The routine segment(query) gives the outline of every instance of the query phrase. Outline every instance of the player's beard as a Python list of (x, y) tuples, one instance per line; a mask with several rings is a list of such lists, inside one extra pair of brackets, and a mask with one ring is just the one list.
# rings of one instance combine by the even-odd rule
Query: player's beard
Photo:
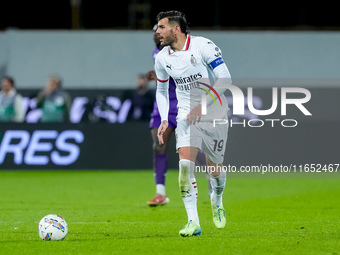
[(169, 46), (171, 47), (172, 45), (176, 40), (175, 34), (174, 34), (172, 30), (171, 30), (169, 35), (165, 37), (161, 38), (164, 40), (161, 42), (161, 46)]

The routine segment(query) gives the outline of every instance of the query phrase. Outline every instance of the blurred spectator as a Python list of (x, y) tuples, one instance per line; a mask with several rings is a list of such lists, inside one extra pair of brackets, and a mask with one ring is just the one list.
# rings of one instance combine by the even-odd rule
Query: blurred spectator
[(71, 97), (66, 91), (62, 90), (62, 83), (61, 79), (57, 76), (50, 76), (48, 80), (48, 84), (46, 86), (37, 96), (37, 102), (36, 100), (37, 107), (42, 109), (42, 115), (39, 122), (69, 122), (70, 120), (69, 115), (72, 103)]
[(131, 97), (132, 103), (131, 109), (130, 112), (130, 119), (137, 120), (145, 120), (149, 121), (150, 120), (150, 116), (153, 110), (153, 105), (155, 97), (155, 93), (151, 91), (149, 91), (148, 86), (148, 81), (145, 75), (141, 73), (138, 77), (137, 82), (137, 88), (133, 93)]
[(0, 92), (0, 122), (23, 122), (25, 117), (25, 113), (23, 112), (22, 105), (22, 95), (18, 94), (14, 86), (14, 79), (8, 76), (6, 76), (2, 78), (1, 84), (2, 88)]

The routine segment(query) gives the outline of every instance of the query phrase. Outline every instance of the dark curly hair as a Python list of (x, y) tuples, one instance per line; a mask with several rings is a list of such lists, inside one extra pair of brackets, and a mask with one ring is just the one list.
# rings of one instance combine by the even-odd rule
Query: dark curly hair
[(170, 10), (171, 11), (160, 12), (157, 16), (156, 18), (157, 22), (162, 19), (164, 18), (168, 18), (170, 24), (173, 23), (177, 23), (180, 27), (182, 32), (186, 35), (190, 33), (189, 30), (188, 23), (185, 16), (182, 12), (178, 11)]

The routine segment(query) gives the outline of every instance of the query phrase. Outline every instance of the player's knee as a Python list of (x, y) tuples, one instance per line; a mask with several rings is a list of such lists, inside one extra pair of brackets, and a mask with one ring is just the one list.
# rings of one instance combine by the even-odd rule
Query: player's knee
[(191, 162), (192, 161), (183, 159), (179, 161), (179, 186), (181, 191), (184, 190), (188, 190), (191, 188), (190, 177)]
[(165, 143), (162, 145), (157, 144), (159, 143), (153, 143), (153, 150), (155, 154), (165, 154), (167, 146), (167, 144)]

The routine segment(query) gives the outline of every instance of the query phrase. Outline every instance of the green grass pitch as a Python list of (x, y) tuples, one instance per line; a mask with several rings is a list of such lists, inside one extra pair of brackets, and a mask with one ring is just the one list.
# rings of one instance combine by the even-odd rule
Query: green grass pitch
[[(177, 181), (177, 170), (169, 171), (167, 177), (167, 192), (171, 202), (167, 205), (156, 208), (149, 208), (145, 202), (153, 197), (155, 190), (152, 171), (9, 171), (0, 170), (0, 254), (169, 254), (340, 254), (340, 178), (228, 178), (224, 198), (224, 204), (227, 210), (227, 227), (222, 230), (216, 229), (213, 223), (208, 193), (207, 179), (198, 178), (198, 207), (202, 230), (202, 236), (184, 238), (179, 236), (178, 231), (187, 223), (186, 213), (179, 193)], [(37, 229), (38, 223), (41, 218), (49, 213), (58, 214), (64, 217), (69, 227), (68, 236), (62, 241), (46, 242), (39, 239)]]

